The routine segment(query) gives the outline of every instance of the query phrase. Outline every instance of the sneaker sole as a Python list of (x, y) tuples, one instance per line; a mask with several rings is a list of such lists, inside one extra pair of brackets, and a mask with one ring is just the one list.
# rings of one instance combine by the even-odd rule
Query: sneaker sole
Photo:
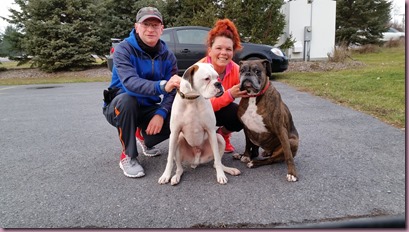
[(141, 143), (139, 139), (137, 137), (137, 142), (140, 147), (141, 147), (142, 151), (143, 154), (148, 157), (153, 157), (161, 155), (159, 152), (155, 154), (150, 154), (146, 153), (145, 146)]
[(131, 175), (129, 174), (124, 171), (122, 163), (120, 161), (119, 165), (125, 176), (132, 178), (137, 178), (145, 176), (145, 173), (143, 172), (139, 172), (139, 173), (135, 175)]

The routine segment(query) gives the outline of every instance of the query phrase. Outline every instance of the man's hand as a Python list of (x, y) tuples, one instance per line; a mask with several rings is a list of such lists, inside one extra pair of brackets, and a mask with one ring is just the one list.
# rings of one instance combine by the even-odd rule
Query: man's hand
[(163, 117), (159, 115), (155, 115), (150, 121), (148, 125), (146, 130), (146, 134), (150, 135), (154, 135), (159, 133), (161, 130), (164, 123), (164, 121)]
[(177, 75), (173, 75), (167, 82), (165, 86), (165, 91), (169, 93), (170, 92), (175, 88), (177, 88), (177, 90), (180, 86), (181, 77)]

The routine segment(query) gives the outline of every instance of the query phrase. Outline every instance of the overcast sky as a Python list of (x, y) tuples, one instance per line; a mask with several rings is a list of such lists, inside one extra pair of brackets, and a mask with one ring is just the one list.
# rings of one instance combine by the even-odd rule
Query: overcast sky
[[(402, 16), (399, 16), (399, 14), (404, 14), (405, 8), (405, 0), (392, 0), (393, 2), (394, 9), (392, 11), (393, 22), (396, 21), (399, 23), (403, 22), (402, 21)], [(8, 17), (10, 14), (8, 10), (9, 8), (13, 8), (14, 9), (18, 8), (14, 2), (14, 0), (1, 0), (1, 4), (2, 6), (0, 9), (0, 16)], [(0, 32), (4, 32), (4, 31), (7, 26), (7, 22), (1, 19), (0, 20)]]

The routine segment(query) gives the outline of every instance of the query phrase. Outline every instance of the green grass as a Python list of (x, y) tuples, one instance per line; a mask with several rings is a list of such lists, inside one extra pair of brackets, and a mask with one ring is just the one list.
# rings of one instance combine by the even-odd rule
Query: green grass
[(284, 73), (275, 75), (276, 80), (287, 84), (293, 86), (302, 91), (306, 91), (360, 111), (364, 112), (399, 128), (405, 128), (405, 55), (404, 46), (392, 48), (381, 48), (379, 52), (375, 53), (364, 54), (352, 53), (352, 58), (357, 61), (363, 62), (365, 65), (355, 68), (346, 70), (334, 71), (303, 73), (289, 71)]
[[(110, 81), (110, 76), (103, 75), (99, 76), (91, 75), (93, 76), (88, 76), (85, 74), (80, 74), (77, 72), (59, 72), (50, 74), (43, 72), (44, 75), (41, 77), (33, 77), (19, 78), (19, 77), (3, 79), (1, 78), (2, 72), (0, 71), (0, 85), (18, 85), (41, 84), (49, 84), (72, 83), (99, 82), (103, 82)], [(27, 63), (23, 65), (17, 66), (18, 62), (14, 61), (9, 61), (0, 63), (0, 70), (4, 68), (8, 70), (21, 70), (28, 71), (33, 68), (31, 68), (31, 63)], [(100, 59), (96, 59), (95, 67), (102, 66), (103, 68), (107, 68), (105, 62)]]
[[(3, 85), (21, 85), (42, 84), (51, 84), (72, 83), (76, 83), (97, 82), (106, 82), (110, 81), (110, 77), (104, 76), (97, 77), (75, 76), (58, 75), (51, 78), (39, 78), (9, 79), (0, 79), (0, 86)], [(1, 73), (0, 71), (0, 75), (1, 77)]]
[(30, 68), (31, 63), (26, 63), (22, 65), (17, 66), (18, 62), (16, 61), (6, 61), (8, 62), (4, 62), (0, 63), (0, 68), (13, 69), (25, 69)]

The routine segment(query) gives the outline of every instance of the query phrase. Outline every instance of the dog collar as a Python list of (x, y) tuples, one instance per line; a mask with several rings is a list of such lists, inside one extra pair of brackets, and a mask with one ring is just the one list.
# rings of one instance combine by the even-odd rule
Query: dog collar
[(181, 90), (177, 89), (178, 94), (180, 95), (182, 99), (194, 100), (195, 99), (199, 97), (201, 95), (191, 96), (187, 96), (183, 93), (179, 91)]
[(256, 97), (261, 95), (265, 93), (266, 92), (270, 85), (270, 81), (268, 81), (268, 82), (263, 90), (257, 94), (248, 95), (250, 94), (247, 95), (250, 97)]

